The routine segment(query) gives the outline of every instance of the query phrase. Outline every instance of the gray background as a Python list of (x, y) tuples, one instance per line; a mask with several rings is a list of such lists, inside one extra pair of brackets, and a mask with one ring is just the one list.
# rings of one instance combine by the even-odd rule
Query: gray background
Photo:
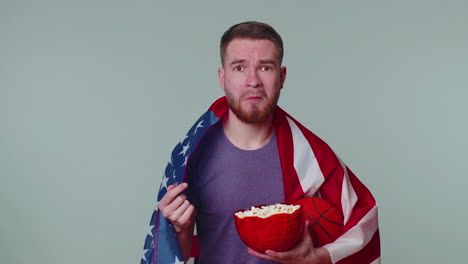
[(84, 0), (80, 1), (3, 1), (0, 5), (0, 263), (138, 263), (160, 180), (171, 150), (201, 113), (221, 94), (216, 73), (219, 63), (218, 44), (221, 34), (232, 24), (247, 20), (267, 21), (278, 30), (285, 42), (285, 64), (289, 70), (280, 105), (327, 142), (373, 192), (379, 204), (383, 263), (465, 263), (467, 255), (466, 220), (468, 216), (466, 192), (467, 181), (468, 113), (468, 1), (303, 1), (287, 3), (271, 1), (194, 2)]

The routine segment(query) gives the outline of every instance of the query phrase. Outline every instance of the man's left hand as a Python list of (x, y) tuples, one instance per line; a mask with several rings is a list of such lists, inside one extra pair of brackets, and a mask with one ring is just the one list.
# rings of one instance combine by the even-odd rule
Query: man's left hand
[(264, 254), (257, 252), (252, 249), (248, 248), (248, 253), (252, 255), (257, 257), (275, 261), (285, 264), (332, 264), (331, 259), (329, 253), (327, 249), (322, 247), (314, 248), (313, 242), (309, 234), (308, 221), (306, 221), (303, 229), (303, 233), (301, 238), (299, 242), (291, 249), (287, 251), (280, 252), (276, 252), (271, 250), (267, 250)]

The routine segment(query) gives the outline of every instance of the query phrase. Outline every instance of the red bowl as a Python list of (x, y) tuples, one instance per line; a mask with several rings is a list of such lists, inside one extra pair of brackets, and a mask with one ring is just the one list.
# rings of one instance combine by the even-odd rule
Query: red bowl
[[(262, 253), (269, 249), (277, 252), (289, 250), (296, 244), (301, 236), (303, 225), (302, 210), (302, 206), (291, 214), (285, 213), (274, 214), (266, 218), (262, 218), (257, 216), (248, 216), (240, 218), (234, 214), (234, 218), (237, 231), (241, 239), (247, 246), (256, 251)], [(237, 210), (236, 212), (242, 212), (248, 210)], [(256, 207), (261, 207), (261, 205)]]

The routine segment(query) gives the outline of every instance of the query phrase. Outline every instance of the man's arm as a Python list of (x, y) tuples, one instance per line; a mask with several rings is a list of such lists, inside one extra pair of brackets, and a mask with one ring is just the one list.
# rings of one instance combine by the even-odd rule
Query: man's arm
[(169, 220), (172, 224), (176, 233), (177, 238), (183, 254), (185, 262), (189, 259), (193, 241), (193, 233), (195, 224), (196, 212), (195, 207), (188, 201), (186, 196), (180, 192), (184, 191), (188, 186), (187, 182), (182, 184), (169, 186), (167, 192), (161, 200), (158, 206), (164, 217)]

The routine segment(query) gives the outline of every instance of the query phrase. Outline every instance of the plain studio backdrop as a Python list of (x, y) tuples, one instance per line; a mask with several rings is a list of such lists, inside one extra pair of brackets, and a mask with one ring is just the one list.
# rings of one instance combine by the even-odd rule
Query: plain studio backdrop
[(222, 3), (218, 1), (125, 1), (98, 0), (72, 1), (42, 1), (2, 0), (0, 7), (0, 263), (78, 264), (85, 263), (139, 263), (148, 226), (165, 165), (174, 146), (215, 99), (223, 95), (217, 80), (217, 68), (220, 64), (218, 45), (222, 33), (233, 24), (248, 20), (264, 21), (274, 26), (283, 37), (288, 74), (279, 104), (286, 110), (328, 143), (356, 174), (372, 191), (378, 201), (383, 263), (465, 263), (468, 256), (465, 221), (468, 217), (466, 189), (468, 185), (466, 167), (468, 163), (468, 1), (462, 1), (274, 1), (239, 1)]

